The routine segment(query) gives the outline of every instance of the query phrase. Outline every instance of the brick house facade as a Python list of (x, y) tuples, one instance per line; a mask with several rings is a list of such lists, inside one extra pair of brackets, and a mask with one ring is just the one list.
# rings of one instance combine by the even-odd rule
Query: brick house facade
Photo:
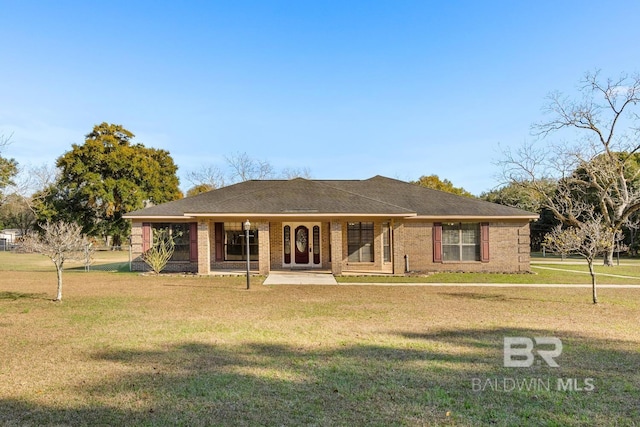
[(246, 268), (246, 248), (242, 225), (247, 219), (251, 222), (250, 257), (251, 270), (266, 275), (272, 270), (299, 269), (327, 269), (337, 276), (347, 272), (383, 273), (400, 275), (410, 271), (427, 272), (434, 271), (524, 272), (530, 269), (529, 224), (537, 215), (517, 209), (429, 189), (389, 178), (377, 176), (367, 180), (333, 181), (308, 180), (300, 178), (290, 180), (248, 181), (198, 195), (129, 213), (125, 217), (132, 221), (132, 250), (135, 256), (133, 270), (147, 270), (146, 266), (139, 256), (151, 246), (155, 229), (169, 230), (176, 243), (176, 251), (166, 270), (208, 274), (213, 270), (242, 270)]

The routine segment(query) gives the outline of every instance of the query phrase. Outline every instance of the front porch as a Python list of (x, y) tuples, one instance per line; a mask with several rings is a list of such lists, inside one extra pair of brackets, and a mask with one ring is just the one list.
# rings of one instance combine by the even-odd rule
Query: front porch
[[(305, 220), (270, 221), (266, 220), (251, 220), (250, 243), (250, 270), (265, 276), (274, 271), (287, 272), (300, 270), (327, 271), (335, 275), (340, 275), (350, 272), (385, 273), (390, 274), (394, 273), (392, 237), (390, 221), (350, 222), (343, 220), (322, 221)], [(218, 222), (214, 219), (198, 219), (197, 228), (197, 273), (206, 275), (213, 271), (246, 271), (246, 245), (244, 235), (237, 231), (240, 221)], [(368, 224), (366, 230), (361, 230), (361, 224)], [(404, 265), (399, 265), (395, 268), (403, 269)]]

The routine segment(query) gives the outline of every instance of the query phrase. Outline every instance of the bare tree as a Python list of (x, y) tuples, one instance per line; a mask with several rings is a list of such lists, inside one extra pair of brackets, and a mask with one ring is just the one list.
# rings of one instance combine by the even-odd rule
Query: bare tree
[(284, 168), (279, 175), (284, 179), (288, 179), (301, 178), (310, 179), (312, 175), (310, 170), (307, 166), (302, 168)]
[(218, 167), (214, 165), (206, 165), (197, 170), (188, 172), (185, 178), (195, 187), (203, 186), (202, 187), (211, 190), (218, 188), (224, 187), (226, 181), (224, 172)]
[[(550, 94), (547, 110), (551, 115), (551, 119), (533, 126), (534, 134), (543, 138), (562, 130), (572, 130), (579, 136), (576, 143), (551, 142), (546, 144), (527, 143), (515, 152), (505, 151), (505, 158), (501, 163), (505, 180), (510, 183), (518, 183), (536, 191), (543, 198), (543, 204), (564, 224), (576, 227), (580, 221), (571, 215), (572, 210), (565, 207), (578, 197), (591, 202), (602, 217), (602, 221), (616, 234), (640, 207), (640, 168), (638, 164), (640, 146), (638, 121), (640, 117), (634, 110), (640, 101), (640, 75), (629, 76), (625, 74), (616, 80), (609, 79), (602, 82), (597, 72), (586, 74), (580, 89), (582, 99), (575, 101), (557, 92)], [(561, 180), (572, 192), (561, 192), (564, 200), (544, 192), (543, 183), (550, 179)], [(605, 265), (612, 265), (614, 248), (612, 244), (605, 255)]]
[(620, 239), (620, 233), (616, 233), (609, 225), (604, 222), (602, 215), (594, 213), (593, 206), (582, 204), (580, 208), (584, 211), (578, 216), (582, 219), (577, 226), (572, 226), (565, 228), (560, 225), (556, 226), (545, 238), (545, 244), (548, 249), (553, 252), (565, 255), (570, 254), (577, 254), (586, 259), (588, 265), (592, 283), (592, 299), (594, 304), (598, 303), (596, 284), (596, 276), (593, 265), (594, 261), (596, 257), (611, 250), (616, 241)]
[(271, 164), (267, 161), (251, 158), (246, 152), (240, 153), (238, 152), (224, 158), (226, 159), (231, 171), (230, 175), (233, 182), (241, 181), (256, 180), (273, 178), (275, 176), (275, 172)]
[(52, 223), (48, 222), (42, 226), (43, 232), (41, 233), (31, 232), (26, 235), (23, 241), (23, 247), (25, 251), (42, 254), (50, 258), (56, 267), (57, 277), (57, 296), (55, 301), (62, 301), (62, 275), (65, 261), (71, 259), (84, 260), (87, 246), (91, 244), (82, 233), (82, 229), (79, 225), (74, 223), (58, 222)]
[(638, 232), (640, 229), (640, 221), (638, 217), (638, 213), (635, 213), (629, 220), (625, 225), (625, 229), (627, 230), (629, 239), (628, 250), (632, 256), (638, 254)]
[(20, 167), (15, 180), (10, 188), (12, 195), (21, 199), (23, 205), (27, 207), (33, 214), (37, 215), (40, 205), (53, 190), (53, 186), (59, 176), (59, 170), (51, 165), (44, 164), (37, 166)]
[(239, 152), (225, 157), (227, 173), (221, 168), (215, 165), (205, 165), (200, 167), (200, 169), (187, 173), (186, 178), (193, 186), (187, 192), (188, 196), (195, 195), (207, 191), (223, 187), (228, 184), (250, 180), (272, 179), (278, 177), (285, 179), (302, 178), (311, 179), (311, 172), (308, 167), (298, 168), (285, 168), (278, 172), (274, 168), (268, 161), (252, 158), (246, 153), (239, 153)]

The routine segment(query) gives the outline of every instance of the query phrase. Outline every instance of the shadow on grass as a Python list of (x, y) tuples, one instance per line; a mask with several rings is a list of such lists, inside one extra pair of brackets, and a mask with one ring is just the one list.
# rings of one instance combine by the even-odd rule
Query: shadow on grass
[(50, 299), (43, 293), (26, 293), (6, 291), (2, 291), (0, 294), (0, 300), (13, 300), (13, 301), (21, 299)]
[[(555, 336), (554, 331), (523, 328), (503, 329), (447, 330), (434, 333), (396, 332), (396, 344), (353, 344), (332, 348), (320, 347), (314, 348), (259, 342), (236, 344), (215, 344), (191, 342), (150, 350), (126, 349), (97, 352), (92, 357), (96, 362), (113, 364), (114, 372), (95, 384), (78, 384), (75, 392), (84, 399), (84, 405), (49, 407), (15, 399), (0, 400), (0, 421), (19, 424), (124, 425), (437, 425), (447, 424), (548, 425), (631, 425), (640, 418), (637, 406), (640, 356), (631, 343), (571, 336), (560, 336), (564, 345), (559, 368), (536, 366), (515, 369), (502, 367), (502, 341), (504, 336)], [(575, 378), (580, 381), (587, 376), (596, 379), (596, 390), (592, 392), (545, 390), (473, 390), (473, 378), (535, 377)]]
[(509, 297), (503, 294), (497, 294), (486, 292), (452, 292), (448, 293), (444, 293), (442, 294), (450, 297), (467, 299), (480, 300), (502, 301), (517, 300), (526, 300), (526, 298), (518, 298), (509, 296)]
[[(89, 272), (93, 271), (108, 272), (124, 272), (129, 273), (129, 262), (113, 262), (115, 263), (96, 264), (90, 266)], [(67, 268), (68, 271), (85, 271), (85, 266), (76, 266), (78, 267)]]

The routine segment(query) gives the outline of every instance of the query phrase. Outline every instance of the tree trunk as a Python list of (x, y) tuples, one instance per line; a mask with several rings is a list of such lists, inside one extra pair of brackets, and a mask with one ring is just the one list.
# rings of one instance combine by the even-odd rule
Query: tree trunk
[(122, 240), (122, 236), (119, 234), (113, 234), (112, 237), (112, 245), (111, 250), (115, 251), (117, 250), (121, 250)]
[(60, 302), (62, 299), (62, 278), (63, 266), (61, 263), (60, 265), (56, 264), (57, 278), (58, 282), (57, 291), (57, 296), (55, 300), (56, 301)]
[(592, 295), (593, 303), (596, 304), (598, 303), (597, 298), (596, 279), (596, 275), (593, 268), (593, 260), (588, 260), (589, 271), (590, 271), (592, 283)]
[(612, 247), (605, 252), (604, 257), (604, 261), (603, 265), (606, 266), (612, 266), (614, 265), (613, 261), (614, 257), (614, 247)]

